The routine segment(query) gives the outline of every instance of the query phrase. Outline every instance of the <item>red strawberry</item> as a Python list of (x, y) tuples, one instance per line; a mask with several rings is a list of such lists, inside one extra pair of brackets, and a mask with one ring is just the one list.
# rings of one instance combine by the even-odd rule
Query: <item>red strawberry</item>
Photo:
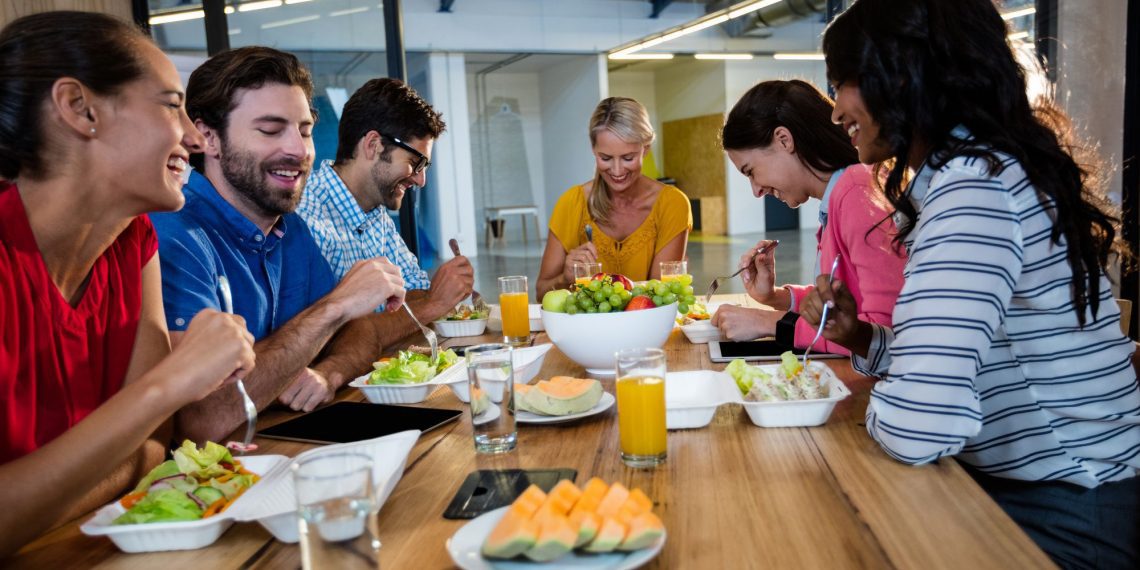
[(638, 295), (633, 297), (626, 306), (625, 311), (648, 309), (657, 308), (650, 297), (642, 295)]

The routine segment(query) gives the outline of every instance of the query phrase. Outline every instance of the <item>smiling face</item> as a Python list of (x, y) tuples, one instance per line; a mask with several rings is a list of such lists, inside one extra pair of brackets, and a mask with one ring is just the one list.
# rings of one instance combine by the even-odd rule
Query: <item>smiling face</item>
[[(414, 167), (419, 157), (381, 137), (381, 140), (391, 143), (383, 148), (386, 152), (378, 153), (371, 170), (371, 178), (377, 202), (392, 210), (399, 210), (406, 191), (413, 186), (423, 187), (426, 183), (427, 169), (415, 174)], [(429, 138), (402, 141), (430, 159), (434, 140)]]
[(770, 194), (792, 208), (798, 208), (811, 197), (813, 188), (821, 186), (820, 180), (804, 165), (796, 154), (794, 142), (788, 129), (781, 126), (774, 131), (772, 143), (766, 147), (745, 149), (726, 150), (727, 155), (734, 165), (750, 182), (754, 197), (761, 198)]
[(636, 143), (625, 142), (609, 130), (604, 129), (598, 131), (593, 149), (596, 161), (596, 168), (602, 175), (607, 185), (612, 192), (621, 192), (630, 188), (636, 183), (640, 176), (643, 158), (649, 147)]
[(223, 182), (236, 197), (261, 216), (274, 217), (294, 211), (299, 201), (314, 158), (312, 135), (314, 121), (307, 98), (301, 87), (279, 84), (267, 84), (259, 88), (239, 90), (235, 96), (236, 105), (229, 115), (225, 136), (206, 127), (210, 146), (207, 152), (207, 171), (211, 170), (210, 159), (217, 159), (222, 181), (210, 179), (216, 184)]
[(867, 164), (874, 164), (888, 159), (892, 156), (890, 148), (886, 141), (881, 138), (879, 124), (871, 115), (862, 98), (858, 85), (851, 80), (835, 87), (835, 102), (832, 120), (844, 128), (858, 152), (860, 162)]
[[(184, 201), (181, 187), (191, 151), (198, 152), (205, 140), (186, 115), (181, 80), (174, 65), (158, 48), (148, 42), (138, 42), (139, 57), (143, 61), (144, 73), (139, 79), (125, 85), (118, 94), (104, 102), (108, 118), (98, 132), (99, 149), (107, 157), (96, 159), (101, 163), (114, 165), (123, 195), (117, 195), (116, 200), (139, 200), (139, 211), (167, 211), (180, 209)], [(139, 133), (146, 133), (146, 137), (139, 137)]]

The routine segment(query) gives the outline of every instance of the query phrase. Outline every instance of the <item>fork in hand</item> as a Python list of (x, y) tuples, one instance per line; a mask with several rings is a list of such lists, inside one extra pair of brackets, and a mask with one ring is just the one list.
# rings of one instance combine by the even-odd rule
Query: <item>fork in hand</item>
[[(804, 352), (802, 362), (802, 366), (806, 369), (809, 353), (821, 336), (826, 323), (829, 308), (833, 305), (833, 301), (824, 304), (821, 314), (819, 325), (815, 336)], [(831, 267), (828, 280), (829, 289), (833, 281), (840, 258), (840, 254), (837, 254), (835, 259)]]
[[(250, 446), (255, 432), (258, 415), (257, 407), (248, 394), (241, 378), (236, 378), (236, 386), (243, 400), (243, 404), (247, 420), (247, 424), (245, 436), (241, 449), (239, 449), (239, 455), (245, 453)], [(220, 291), (222, 299), (223, 311), (228, 314), (233, 314), (232, 294), (229, 282), (226, 276), (223, 275), (218, 277)]]
[[(487, 309), (486, 303), (482, 295), (477, 291), (473, 289), (471, 295), (472, 306), (475, 310), (482, 311)], [(449, 245), (451, 250), (456, 257), (461, 255), (458, 243), (454, 237), (449, 240)]]
[(752, 265), (752, 261), (757, 256), (774, 248), (779, 245), (779, 240), (774, 240), (770, 245), (755, 252), (750, 260), (748, 265), (740, 268), (735, 272), (730, 275), (722, 276), (715, 278), (710, 284), (708, 289), (704, 298), (704, 302), (706, 306), (709, 302), (713, 294), (718, 290), (721, 283), (733, 279)]
[(436, 333), (422, 324), (411, 311), (407, 303), (403, 303), (403, 307), (413, 321), (420, 329), (425, 338), (429, 344), (431, 349), (431, 361), (432, 365), (438, 364), (439, 348), (438, 338)]

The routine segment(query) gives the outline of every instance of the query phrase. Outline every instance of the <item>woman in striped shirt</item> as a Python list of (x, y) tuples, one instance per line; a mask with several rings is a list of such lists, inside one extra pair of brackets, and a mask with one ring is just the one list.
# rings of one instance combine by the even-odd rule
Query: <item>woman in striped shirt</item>
[(1026, 95), (1026, 79), (1006, 40), (1007, 28), (990, 0), (859, 0), (829, 26), (823, 41), (829, 79), (836, 88), (835, 121), (843, 124), (864, 163), (895, 161), (883, 186), (909, 257), (891, 328), (858, 321), (856, 303), (839, 279), (829, 288), (823, 275), (801, 309), (805, 320), (818, 324), (823, 303), (833, 305), (824, 336), (851, 349), (857, 370), (883, 378), (873, 388), (867, 415), (867, 430), (891, 457), (916, 465), (955, 455), (1005, 510), (1063, 567), (1136, 567), (1139, 563), (1140, 393), (1131, 360), (1134, 344), (1119, 331), (1120, 314), (1104, 271), (1112, 257), (1118, 221), (1093, 189), (1092, 174), (1074, 161), (1063, 114), (1045, 100), (1032, 106)]

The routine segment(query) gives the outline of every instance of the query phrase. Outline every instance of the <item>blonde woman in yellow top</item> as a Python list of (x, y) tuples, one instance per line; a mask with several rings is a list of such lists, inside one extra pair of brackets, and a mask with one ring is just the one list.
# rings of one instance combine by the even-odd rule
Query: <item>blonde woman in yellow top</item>
[[(676, 187), (663, 184), (641, 174), (643, 159), (655, 137), (647, 112), (641, 104), (631, 98), (611, 97), (600, 102), (590, 119), (589, 132), (596, 163), (596, 172), (593, 181), (572, 187), (561, 196), (554, 208), (549, 224), (549, 234), (536, 287), (539, 299), (549, 290), (568, 287), (574, 280), (573, 265), (580, 262), (600, 262), (605, 272), (622, 274), (634, 281), (659, 278), (659, 262), (684, 260), (688, 235), (693, 225), (689, 199)], [(592, 226), (592, 242), (587, 239), (586, 226)]]

